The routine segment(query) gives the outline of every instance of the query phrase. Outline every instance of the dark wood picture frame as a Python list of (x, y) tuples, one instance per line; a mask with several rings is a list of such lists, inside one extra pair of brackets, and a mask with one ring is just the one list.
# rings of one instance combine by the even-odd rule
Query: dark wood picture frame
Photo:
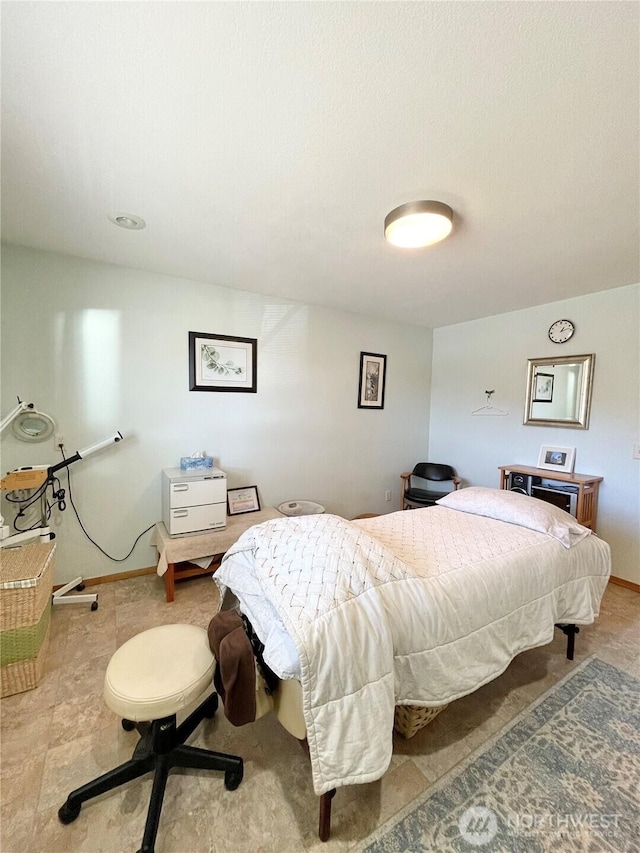
[(189, 391), (239, 392), (257, 393), (257, 339), (189, 331)]
[(358, 399), (358, 408), (369, 409), (384, 409), (387, 355), (365, 352), (360, 352), (360, 365)]

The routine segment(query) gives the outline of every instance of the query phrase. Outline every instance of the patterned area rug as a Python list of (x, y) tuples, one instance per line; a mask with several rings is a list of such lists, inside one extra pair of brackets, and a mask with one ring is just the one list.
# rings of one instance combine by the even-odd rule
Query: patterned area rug
[(597, 659), (590, 659), (547, 693), (477, 753), (449, 773), (367, 841), (366, 853), (444, 853), (466, 851), (545, 853), (549, 851), (603, 853), (637, 853), (640, 849), (639, 819), (640, 811), (640, 681)]

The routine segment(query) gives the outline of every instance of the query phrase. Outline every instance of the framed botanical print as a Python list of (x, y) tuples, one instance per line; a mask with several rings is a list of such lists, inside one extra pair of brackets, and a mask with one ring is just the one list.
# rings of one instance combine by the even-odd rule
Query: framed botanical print
[(189, 391), (225, 391), (257, 393), (257, 339), (195, 332), (189, 332)]

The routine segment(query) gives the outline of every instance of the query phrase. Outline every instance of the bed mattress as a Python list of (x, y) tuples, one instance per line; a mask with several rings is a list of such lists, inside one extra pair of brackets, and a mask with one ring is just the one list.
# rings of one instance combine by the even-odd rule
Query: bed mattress
[(248, 530), (226, 556), (215, 577), (222, 594), (231, 589), (265, 645), (264, 660), (282, 678), (300, 678), (315, 792), (321, 794), (337, 786), (375, 780), (383, 774), (391, 758), (394, 706), (398, 704), (438, 706), (467, 694), (501, 674), (517, 653), (552, 640), (554, 622), (590, 623), (595, 619), (610, 570), (609, 546), (583, 528), (564, 544), (555, 533), (441, 506), (349, 522), (332, 515), (279, 519)]

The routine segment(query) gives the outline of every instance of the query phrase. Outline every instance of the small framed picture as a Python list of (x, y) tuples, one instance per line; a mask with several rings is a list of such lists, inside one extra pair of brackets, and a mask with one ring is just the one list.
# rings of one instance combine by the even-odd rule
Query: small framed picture
[(537, 467), (540, 468), (568, 473), (572, 473), (574, 467), (576, 448), (548, 446), (541, 446), (538, 461)]
[(360, 367), (358, 401), (358, 408), (373, 409), (384, 409), (384, 404), (386, 369), (386, 355), (360, 352)]
[(261, 509), (259, 499), (257, 485), (227, 490), (227, 494), (228, 516), (259, 511)]
[(533, 398), (532, 402), (552, 402), (553, 396), (554, 374), (536, 373), (535, 377)]
[(196, 332), (189, 332), (189, 391), (225, 391), (257, 393), (257, 339), (218, 335)]

